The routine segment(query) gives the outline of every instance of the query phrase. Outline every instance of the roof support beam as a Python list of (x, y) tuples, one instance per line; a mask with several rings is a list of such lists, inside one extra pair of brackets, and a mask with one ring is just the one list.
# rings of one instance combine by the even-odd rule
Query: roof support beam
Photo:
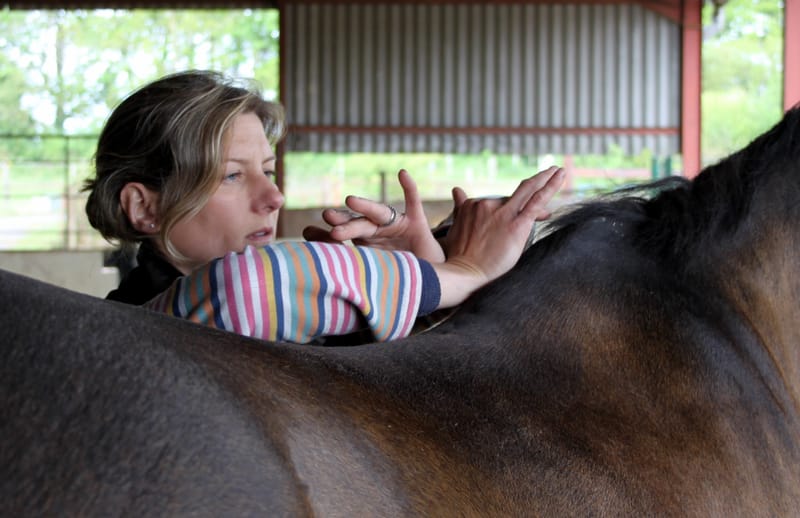
[(691, 178), (697, 175), (701, 168), (701, 150), (700, 146), (701, 132), (701, 121), (702, 35), (702, 8), (703, 0), (684, 0), (682, 7), (682, 55), (681, 120), (681, 149), (683, 160), (683, 172), (684, 176)]
[(783, 97), (783, 109), (788, 110), (800, 101), (800, 2), (786, 0), (784, 4), (784, 61), (783, 68), (784, 74)]

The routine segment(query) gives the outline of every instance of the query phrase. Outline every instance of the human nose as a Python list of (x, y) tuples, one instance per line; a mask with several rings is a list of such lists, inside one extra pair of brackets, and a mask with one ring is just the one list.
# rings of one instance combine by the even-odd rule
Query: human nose
[(255, 207), (257, 211), (275, 211), (281, 208), (285, 200), (283, 195), (275, 182), (266, 176), (261, 176), (256, 189), (256, 194), (254, 198)]

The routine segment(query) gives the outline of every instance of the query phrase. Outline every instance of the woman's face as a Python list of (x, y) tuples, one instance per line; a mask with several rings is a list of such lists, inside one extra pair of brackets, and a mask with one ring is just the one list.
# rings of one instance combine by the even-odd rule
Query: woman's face
[(247, 245), (262, 246), (274, 241), (279, 211), (285, 200), (275, 183), (276, 157), (266, 137), (261, 120), (254, 113), (244, 113), (235, 118), (227, 136), (223, 152), (223, 161), (218, 187), (204, 207), (194, 217), (181, 221), (173, 229), (170, 236), (175, 248), (190, 260), (174, 265), (185, 274), (231, 251), (242, 252)]

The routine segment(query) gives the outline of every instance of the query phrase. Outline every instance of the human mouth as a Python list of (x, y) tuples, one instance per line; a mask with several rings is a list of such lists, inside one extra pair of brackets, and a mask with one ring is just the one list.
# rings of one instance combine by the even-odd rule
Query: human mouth
[(254, 244), (259, 245), (267, 244), (272, 242), (274, 238), (274, 231), (270, 228), (266, 228), (252, 233), (246, 236), (247, 241)]

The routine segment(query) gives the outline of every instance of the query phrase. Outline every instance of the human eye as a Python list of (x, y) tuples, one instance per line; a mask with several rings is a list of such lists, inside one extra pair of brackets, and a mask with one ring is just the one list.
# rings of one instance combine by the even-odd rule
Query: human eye
[(267, 176), (269, 179), (274, 181), (276, 174), (275, 170), (269, 169), (265, 169), (263, 172), (265, 176)]
[(230, 183), (236, 182), (240, 177), (241, 179), (242, 173), (240, 171), (236, 171), (232, 172), (226, 172), (223, 178), (223, 182)]

